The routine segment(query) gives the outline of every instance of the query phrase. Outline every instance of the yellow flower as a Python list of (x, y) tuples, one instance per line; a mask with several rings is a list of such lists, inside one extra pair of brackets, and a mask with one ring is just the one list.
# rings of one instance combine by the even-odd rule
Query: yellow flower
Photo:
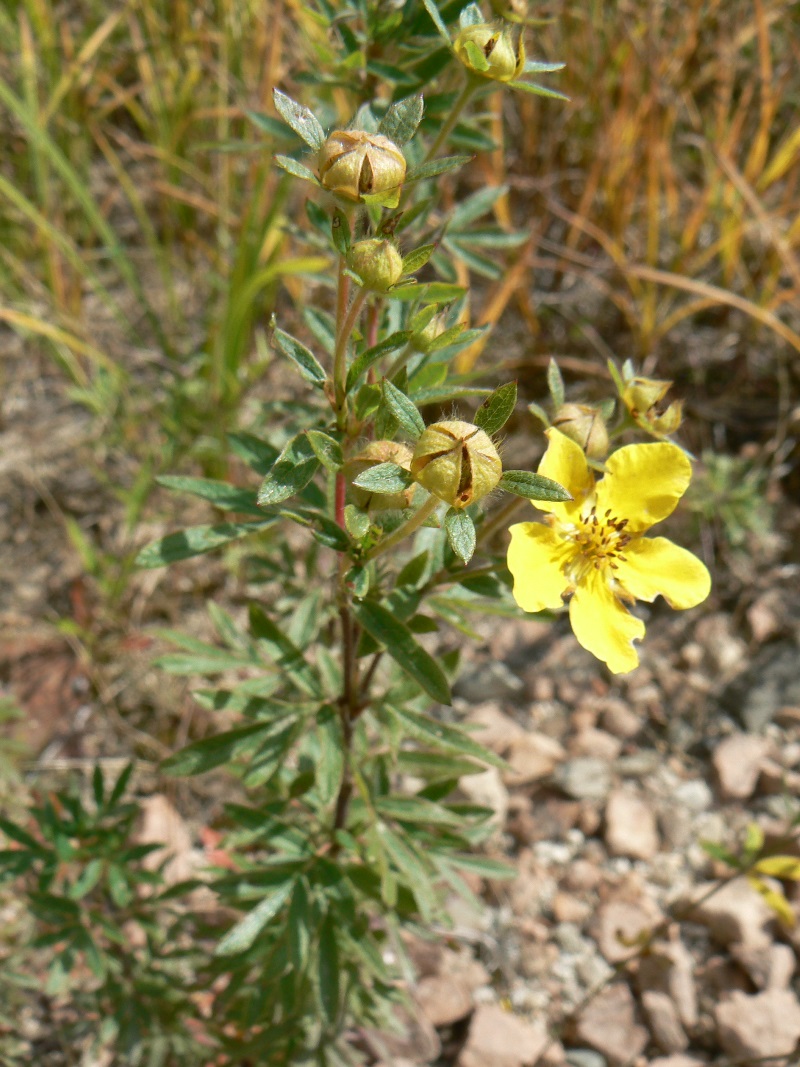
[(686, 609), (703, 602), (710, 590), (710, 573), (697, 557), (663, 537), (643, 537), (650, 527), (670, 515), (691, 481), (691, 464), (680, 448), (670, 443), (635, 444), (619, 448), (605, 463), (605, 475), (597, 483), (580, 446), (552, 427), (546, 432), (550, 442), (538, 472), (564, 485), (574, 498), (566, 503), (537, 502), (537, 507), (549, 513), (548, 524), (530, 522), (513, 525), (507, 563), (514, 578), (513, 596), (522, 609), (531, 612), (560, 607), (564, 595), (572, 592), (569, 608), (571, 626), (579, 643), (606, 664), (613, 673), (625, 673), (638, 666), (638, 653), (631, 642), (644, 636), (645, 624), (627, 610), (625, 603), (639, 599), (652, 602), (660, 593), (673, 608)]

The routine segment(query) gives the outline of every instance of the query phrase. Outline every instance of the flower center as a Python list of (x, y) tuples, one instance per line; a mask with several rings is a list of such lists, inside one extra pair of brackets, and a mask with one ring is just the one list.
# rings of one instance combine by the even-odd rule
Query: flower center
[(618, 569), (617, 559), (625, 562), (624, 550), (632, 539), (632, 535), (626, 531), (629, 519), (619, 519), (612, 515), (609, 508), (603, 516), (598, 517), (595, 504), (589, 511), (583, 514), (570, 538), (578, 545), (586, 565), (601, 571), (609, 567), (612, 571)]

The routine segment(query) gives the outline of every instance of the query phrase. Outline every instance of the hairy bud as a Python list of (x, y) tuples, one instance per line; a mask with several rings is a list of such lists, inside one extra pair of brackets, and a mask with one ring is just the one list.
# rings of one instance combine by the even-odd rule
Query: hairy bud
[(483, 77), (504, 82), (514, 81), (523, 71), (525, 62), (524, 46), (520, 35), (516, 44), (512, 29), (506, 26), (499, 27), (489, 24), (481, 24), (463, 28), (454, 41), (454, 50), (459, 59), (470, 71)]
[(567, 403), (558, 408), (551, 423), (566, 436), (577, 443), (591, 459), (601, 459), (606, 456), (609, 446), (609, 440), (604, 418), (599, 410), (586, 405), (571, 403)]
[(410, 467), (412, 475), (426, 490), (458, 509), (463, 508), (485, 496), (497, 486), (502, 474), (501, 460), (491, 438), (481, 429), (464, 421), (452, 420), (434, 423), (426, 429), (417, 441)]
[(660, 414), (657, 407), (664, 398), (672, 384), (671, 381), (650, 379), (643, 377), (633, 377), (627, 381), (622, 395), (622, 399), (632, 418), (644, 429), (658, 436), (667, 436), (677, 432), (682, 421), (682, 401), (673, 401)]
[(318, 158), (320, 182), (329, 191), (350, 201), (363, 202), (364, 196), (381, 195), (386, 206), (395, 208), (399, 202), (401, 189), (406, 173), (406, 161), (399, 147), (386, 136), (355, 130), (333, 131), (321, 147)]
[(396, 246), (390, 240), (378, 238), (369, 238), (357, 242), (350, 248), (349, 265), (361, 278), (364, 288), (384, 293), (399, 280), (403, 272), (403, 259)]

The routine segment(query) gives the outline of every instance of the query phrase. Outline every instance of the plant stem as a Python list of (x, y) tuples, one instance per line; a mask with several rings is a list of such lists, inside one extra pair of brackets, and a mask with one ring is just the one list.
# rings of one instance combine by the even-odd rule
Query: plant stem
[(427, 162), (434, 158), (443, 146), (457, 123), (464, 109), (481, 84), (478, 80), (468, 76), (465, 84), (455, 101), (449, 115), (426, 154), (424, 162)]
[(426, 501), (399, 527), (391, 534), (374, 547), (367, 555), (367, 559), (374, 559), (396, 545), (418, 529), (433, 512), (440, 503), (439, 499), (431, 494)]
[[(360, 289), (341, 318), (341, 324), (337, 330), (336, 344), (334, 355), (333, 377), (334, 389), (334, 409), (336, 413), (338, 429), (344, 429), (344, 418), (346, 398), (346, 391), (345, 387), (347, 370), (346, 357), (348, 342), (351, 334), (368, 294), (367, 290)], [(337, 305), (337, 322), (339, 318), (340, 309)]]

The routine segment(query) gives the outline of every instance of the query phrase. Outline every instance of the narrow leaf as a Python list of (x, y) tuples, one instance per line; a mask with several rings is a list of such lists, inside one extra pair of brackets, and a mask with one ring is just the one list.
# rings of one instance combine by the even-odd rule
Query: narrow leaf
[(136, 558), (136, 566), (143, 568), (152, 568), (166, 565), (193, 557), (213, 550), (227, 543), (263, 529), (275, 522), (276, 517), (270, 517), (262, 521), (246, 523), (225, 523), (217, 525), (201, 525), (173, 533), (141, 549)]
[(411, 331), (406, 330), (393, 333), (377, 344), (367, 349), (356, 358), (348, 370), (346, 381), (346, 390), (349, 394), (360, 378), (368, 369), (385, 356), (403, 347), (409, 340), (411, 336)]
[(347, 256), (350, 250), (351, 235), (350, 224), (348, 219), (344, 212), (337, 208), (334, 211), (331, 223), (331, 231), (333, 243), (340, 255)]
[(317, 458), (326, 469), (334, 473), (340, 469), (344, 462), (341, 445), (333, 438), (321, 431), (309, 430), (307, 436), (310, 444)]
[(309, 181), (315, 184), (319, 184), (316, 177), (310, 169), (291, 157), (279, 154), (276, 154), (273, 158), (277, 166), (293, 176), (303, 180)]
[(425, 424), (414, 403), (399, 389), (388, 380), (384, 379), (382, 387), (384, 400), (390, 412), (407, 435), (416, 440), (424, 431)]
[(490, 394), (477, 410), (473, 423), (490, 435), (499, 431), (511, 415), (515, 407), (517, 396), (517, 384), (515, 380), (500, 387)]
[(258, 496), (258, 503), (261, 507), (282, 502), (302, 490), (308, 484), (318, 468), (319, 462), (306, 435), (302, 433), (291, 439), (286, 445), (262, 484)]
[(445, 516), (444, 525), (448, 540), (455, 554), (466, 564), (471, 559), (476, 547), (476, 531), (473, 521), (465, 511), (450, 508)]
[(394, 494), (403, 492), (413, 480), (410, 473), (398, 465), (392, 462), (384, 462), (367, 469), (360, 474), (354, 479), (353, 484), (358, 487), (373, 493), (384, 494)]
[(562, 62), (547, 62), (532, 60), (526, 60), (524, 67), (524, 73), (529, 74), (548, 73), (558, 71), (565, 68), (566, 64)]
[(447, 749), (475, 759), (484, 764), (490, 764), (502, 769), (506, 767), (505, 761), (498, 757), (475, 741), (460, 728), (439, 721), (405, 707), (391, 706), (388, 710), (400, 721), (403, 728), (412, 738)]
[(439, 13), (437, 5), (434, 0), (423, 0), (424, 6), (440, 35), (448, 45), (452, 47), (449, 33), (446, 26)]
[(428, 244), (419, 247), (411, 252), (403, 258), (403, 274), (410, 274), (420, 269), (427, 263), (436, 248), (436, 244)]
[(336, 922), (329, 911), (320, 930), (318, 943), (319, 961), (318, 977), (319, 985), (320, 1003), (327, 1022), (333, 1026), (338, 1017), (340, 1004), (340, 975), (339, 956), (336, 932)]
[(378, 133), (388, 138), (398, 145), (403, 145), (412, 139), (421, 121), (423, 114), (423, 98), (420, 93), (393, 103), (388, 109), (378, 128)]
[(270, 895), (266, 897), (220, 941), (215, 950), (214, 956), (230, 955), (245, 951), (252, 946), (260, 933), (279, 912), (292, 893), (294, 882), (293, 880), (280, 885)]
[(223, 510), (236, 511), (263, 517), (263, 511), (260, 512), (256, 502), (255, 492), (212, 479), (164, 475), (156, 479), (157, 483), (172, 490), (188, 493), (206, 500)]
[(406, 840), (391, 830), (384, 824), (378, 824), (380, 842), (404, 878), (408, 887), (413, 893), (423, 919), (429, 921), (435, 912), (436, 899), (430, 877), (421, 859)]
[(569, 102), (570, 97), (563, 93), (547, 88), (536, 83), (517, 80), (507, 83), (512, 88), (533, 94)]
[(551, 358), (548, 364), (547, 373), (547, 378), (548, 388), (554, 405), (557, 409), (564, 404), (565, 398), (565, 388), (563, 378), (561, 374), (560, 369), (555, 359)]
[(474, 157), (470, 155), (453, 155), (432, 160), (410, 169), (406, 177), (406, 182), (416, 182), (426, 180), (459, 168), (470, 162)]
[(499, 488), (519, 496), (534, 500), (541, 500), (563, 502), (573, 499), (570, 493), (558, 483), (539, 474), (518, 470), (504, 471), (499, 484)]
[(271, 621), (259, 605), (253, 603), (250, 607), (249, 618), (252, 635), (262, 643), (265, 649), (278, 665), (282, 667), (298, 688), (309, 696), (318, 697), (322, 694), (317, 674), (305, 659), (300, 649), (291, 641), (282, 628)]
[(359, 623), (378, 644), (383, 645), (401, 669), (436, 701), (448, 705), (451, 701), (449, 686), (442, 670), (426, 650), (417, 643), (407, 626), (395, 618), (387, 608), (374, 601), (365, 600), (354, 605), (354, 613)]
[(295, 363), (304, 379), (319, 386), (326, 381), (327, 375), (324, 369), (310, 350), (298, 340), (282, 330), (275, 328), (273, 335), (274, 340), (279, 349)]
[(277, 89), (273, 89), (273, 98), (276, 109), (286, 122), (310, 148), (318, 152), (325, 141), (325, 131), (313, 113), (308, 109)]

